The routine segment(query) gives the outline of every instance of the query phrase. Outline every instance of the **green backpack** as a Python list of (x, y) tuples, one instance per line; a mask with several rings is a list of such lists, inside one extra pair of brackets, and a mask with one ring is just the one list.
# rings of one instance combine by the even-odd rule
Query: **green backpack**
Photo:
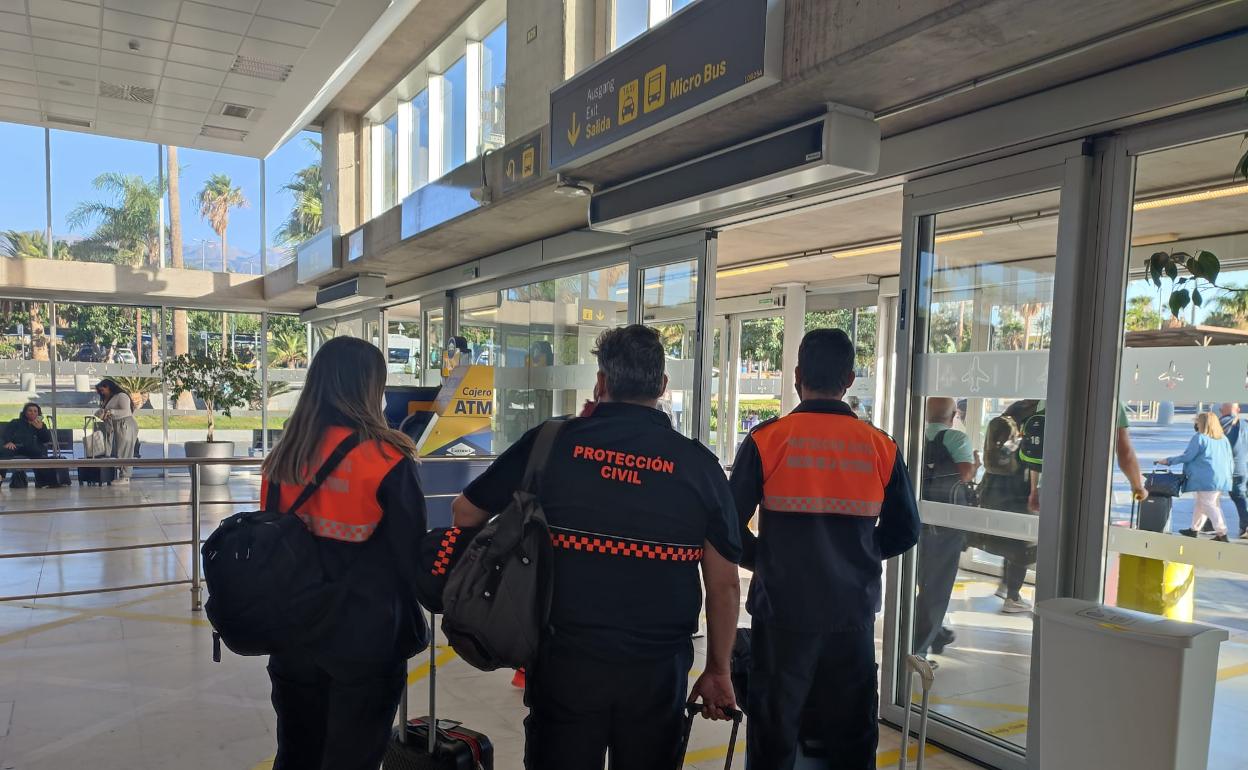
[(1039, 410), (1024, 421), (1021, 429), (1022, 437), (1018, 452), (1018, 458), (1025, 466), (1032, 470), (1041, 471), (1043, 463), (1045, 415), (1043, 410)]

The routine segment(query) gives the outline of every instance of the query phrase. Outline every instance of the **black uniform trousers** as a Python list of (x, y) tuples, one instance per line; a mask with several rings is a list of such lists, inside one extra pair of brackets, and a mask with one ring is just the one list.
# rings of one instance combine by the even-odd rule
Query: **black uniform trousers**
[(830, 770), (875, 770), (878, 741), (878, 686), (873, 627), (841, 632), (812, 632), (784, 629), (755, 620), (752, 632), (752, 663), (749, 678), (746, 770), (791, 770), (798, 757), (799, 738), (818, 740), (825, 746)]
[(951, 528), (923, 525), (921, 530), (917, 554), (918, 561), (916, 577), (919, 591), (915, 605), (914, 640), (913, 649), (916, 654), (926, 655), (941, 630), (956, 580), (961, 555), (966, 546), (965, 532)]
[(385, 753), (406, 678), (406, 660), (400, 659), (372, 666), (345, 665), (305, 652), (289, 652), (270, 656), (268, 670), (272, 684), (272, 701), (276, 712), (278, 748), (273, 770), (377, 770)]
[[(23, 458), (28, 459), (43, 459), (47, 457), (47, 451), (43, 449), (31, 449), (20, 446), (12, 450), (0, 446), (0, 459), (7, 460)], [(27, 486), (28, 479), (24, 470), (15, 470), (12, 477), (11, 485), (18, 488)], [(0, 482), (4, 479), (7, 471), (0, 471)]]
[(526, 735), (525, 766), (528, 770), (594, 770), (602, 768), (609, 750), (611, 770), (664, 770), (676, 767), (693, 655), (691, 644), (687, 650), (657, 661), (612, 663), (543, 651), (536, 666), (526, 671), (525, 704), (531, 709), (524, 722)]

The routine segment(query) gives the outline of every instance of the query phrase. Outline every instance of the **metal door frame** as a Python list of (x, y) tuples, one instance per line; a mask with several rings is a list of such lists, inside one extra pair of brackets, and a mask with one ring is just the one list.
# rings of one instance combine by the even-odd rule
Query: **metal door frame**
[[(892, 428), (909, 466), (918, 468), (923, 442), (910, 439), (922, 434), (922, 413), (916, 406), (922, 374), (914, 365), (916, 352), (926, 352), (926, 341), (917, 336), (926, 329), (916, 313), (926, 314), (928, 305), (918, 279), (929, 266), (918, 264), (923, 255), (919, 248), (920, 226), (928, 216), (1035, 193), (1058, 190), (1061, 195), (1055, 267), (1053, 307), (1074, 307), (1074, 270), (1087, 227), (1086, 212), (1093, 171), (1087, 143), (1078, 140), (909, 182), (903, 191), (902, 266), (897, 305), (896, 359)], [(913, 593), (916, 557), (913, 551), (887, 565), (888, 582), (881, 677), (881, 718), (899, 725), (905, 718), (900, 699), (905, 669), (899, 669), (900, 649), (910, 649), (910, 608), (902, 596)], [(1046, 490), (1058, 490), (1043, 497), (1038, 525), (1039, 556), (1036, 601), (1058, 596), (1060, 567), (1069, 563), (1062, 535), (1069, 527), (1062, 519), (1062, 492), (1070, 458), (1059, 456), (1046, 463)], [(1065, 445), (1071, 363), (1077, 325), (1073, 314), (1054, 312), (1046, 410), (1046, 444)], [(935, 741), (994, 767), (1016, 770), (1026, 768), (1026, 754), (1007, 743), (935, 718), (929, 733)], [(1031, 713), (1035, 714), (1038, 663), (1034, 638), (1030, 685)], [(1028, 726), (1029, 737), (1035, 735), (1035, 719)]]

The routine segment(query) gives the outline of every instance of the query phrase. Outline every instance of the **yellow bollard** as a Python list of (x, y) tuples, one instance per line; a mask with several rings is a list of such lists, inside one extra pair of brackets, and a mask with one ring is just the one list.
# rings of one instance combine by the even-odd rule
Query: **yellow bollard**
[(1116, 606), (1189, 622), (1194, 619), (1194, 597), (1195, 573), (1192, 565), (1122, 554), (1120, 558)]

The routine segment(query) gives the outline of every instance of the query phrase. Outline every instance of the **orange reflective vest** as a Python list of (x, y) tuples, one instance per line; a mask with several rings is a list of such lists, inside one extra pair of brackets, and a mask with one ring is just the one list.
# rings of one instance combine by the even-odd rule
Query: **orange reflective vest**
[[(377, 491), (385, 477), (403, 459), (400, 451), (376, 441), (363, 442), (349, 453), (315, 493), (296, 513), (316, 536), (347, 542), (364, 542), (370, 538), (382, 519), (383, 511), (377, 499)], [(318, 467), (350, 432), (348, 428), (335, 426), (328, 429), (318, 449)], [(280, 491), (280, 508), (284, 512), (298, 497), (304, 485), (282, 484)], [(267, 504), (268, 483), (262, 483), (262, 508)], [(306, 473), (310, 478), (315, 471), (310, 470)]]
[(890, 437), (852, 415), (807, 411), (793, 413), (758, 427), (751, 434), (760, 456), (763, 479), (762, 509), (784, 513), (862, 517), (878, 517), (892, 473), (898, 449)]

